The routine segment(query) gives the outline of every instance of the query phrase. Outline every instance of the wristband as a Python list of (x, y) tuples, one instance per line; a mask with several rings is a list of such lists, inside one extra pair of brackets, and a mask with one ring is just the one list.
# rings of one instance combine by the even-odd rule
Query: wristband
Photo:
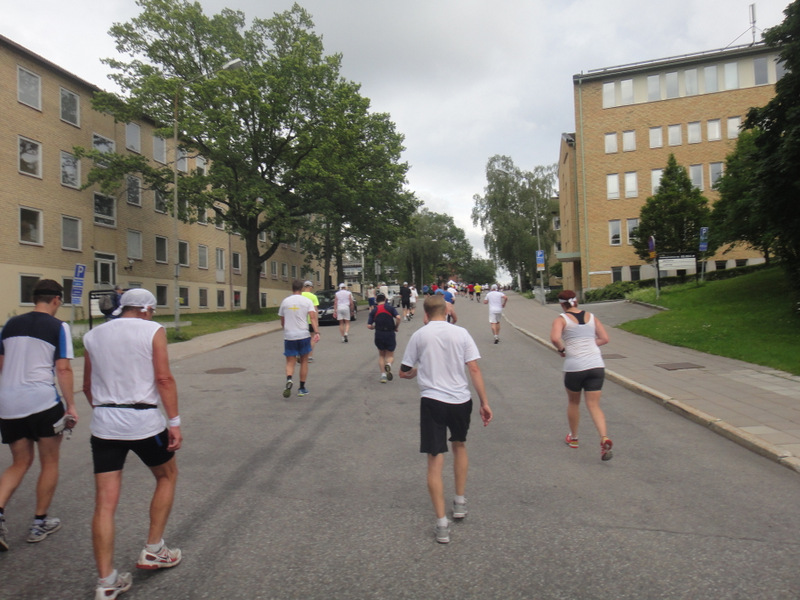
[(170, 428), (175, 427), (180, 427), (181, 423), (181, 419), (179, 415), (175, 417), (169, 419), (169, 426)]

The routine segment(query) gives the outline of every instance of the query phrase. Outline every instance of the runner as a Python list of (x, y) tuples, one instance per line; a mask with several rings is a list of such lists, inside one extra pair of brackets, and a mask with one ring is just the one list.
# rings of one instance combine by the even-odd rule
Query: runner
[(351, 315), (355, 308), (353, 296), (351, 292), (346, 289), (346, 283), (340, 283), (339, 290), (335, 293), (334, 302), (334, 313), (339, 323), (339, 328), (343, 343), (347, 343), (349, 340), (348, 338), (350, 326)]
[(494, 336), (494, 345), (499, 343), (500, 322), (502, 318), (502, 312), (508, 300), (507, 296), (502, 292), (498, 291), (498, 284), (492, 284), (491, 291), (486, 294), (483, 304), (488, 304), (489, 312), (489, 321), (492, 332)]
[(396, 344), (396, 333), (399, 327), (401, 318), (394, 307), (386, 304), (386, 297), (382, 294), (378, 294), (376, 298), (377, 305), (370, 313), (367, 325), (368, 329), (375, 330), (374, 342), (379, 352), (380, 382), (385, 383), (393, 379), (392, 366)]
[[(303, 282), (299, 280), (292, 280), (292, 294), (282, 301), (278, 313), (280, 317), (284, 335), (284, 355), (286, 359), (286, 381), (283, 393), (283, 398), (289, 398), (293, 384), (293, 375), (298, 358), (300, 362), (300, 386), (298, 390), (298, 396), (306, 396), (309, 392), (306, 386), (308, 372), (309, 358), (312, 348), (312, 335), (315, 342), (320, 339), (318, 317), (312, 301), (302, 295)], [(310, 316), (311, 326), (310, 331), (307, 320)]]

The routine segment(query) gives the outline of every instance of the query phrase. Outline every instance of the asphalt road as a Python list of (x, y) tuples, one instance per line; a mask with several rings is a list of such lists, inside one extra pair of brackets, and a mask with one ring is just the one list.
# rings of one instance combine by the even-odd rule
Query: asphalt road
[[(800, 514), (796, 509), (800, 480), (794, 473), (607, 381), (602, 402), (616, 454), (611, 462), (600, 462), (598, 438), (585, 409), (577, 451), (562, 443), (567, 429), (559, 357), (504, 324), (499, 345), (492, 345), (485, 306), (460, 299), (457, 305), (460, 321), (476, 337), (495, 421), (484, 429), (475, 414), (470, 438), (469, 517), (453, 527), (450, 545), (438, 545), (433, 538), (433, 515), (425, 484), (425, 457), (418, 452), (418, 397), (416, 380), (380, 384), (376, 354), (364, 317), (352, 326), (349, 344), (340, 343), (337, 327), (323, 328), (308, 384), (310, 396), (283, 398), (282, 338), (276, 333), (177, 362), (173, 366), (179, 385), (185, 444), (179, 454), (180, 486), (166, 540), (184, 550), (184, 562), (169, 572), (136, 572), (127, 599), (493, 599), (762, 598), (774, 600), (800, 598)], [(12, 549), (0, 555), (0, 599), (92, 598), (95, 578), (89, 529), (94, 499), (88, 439), (88, 408), (81, 397), (83, 423), (63, 446), (61, 483), (51, 513), (63, 519), (64, 528), (39, 545), (24, 543), (35, 481), (30, 475), (7, 507)], [(117, 520), (116, 566), (130, 571), (145, 539), (152, 477), (134, 456), (128, 462)], [(408, 337), (421, 324), (421, 314), (399, 333), (398, 365)], [(8, 450), (2, 450), (0, 468), (9, 464)], [(452, 491), (452, 473), (447, 470), (448, 498)]]

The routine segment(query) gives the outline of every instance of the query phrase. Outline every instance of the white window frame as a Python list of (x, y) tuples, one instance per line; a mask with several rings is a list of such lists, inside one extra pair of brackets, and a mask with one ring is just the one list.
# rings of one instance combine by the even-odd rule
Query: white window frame
[(155, 244), (154, 248), (155, 254), (155, 262), (161, 264), (168, 264), (169, 260), (169, 241), (167, 237), (156, 235), (155, 238)]
[(198, 247), (198, 269), (208, 270), (208, 246), (201, 243)]
[(278, 278), (278, 265), (277, 261), (271, 261), (270, 267), (271, 269), (271, 276), (274, 280)]
[(616, 106), (616, 86), (615, 82), (605, 82), (602, 86), (602, 104), (603, 108), (611, 108)]
[[(18, 210), (18, 231), (19, 243), (27, 245), (44, 246), (43, 216), (43, 210), (25, 206), (20, 206)], [(29, 223), (30, 220), (23, 221), (23, 212), (33, 215), (35, 215), (35, 225), (28, 231), (34, 233), (23, 237), (23, 222)]]
[(682, 145), (682, 124), (673, 124), (668, 126), (668, 146), (678, 146)]
[[(43, 153), (42, 144), (35, 140), (22, 136), (18, 136), (18, 159), (17, 164), (19, 173), (25, 175), (41, 179), (43, 170)], [(32, 161), (23, 161), (23, 155), (31, 155)], [(23, 168), (23, 163), (33, 165), (34, 169)]]
[(754, 86), (760, 86), (769, 84), (770, 79), (769, 76), (769, 68), (768, 59), (765, 57), (758, 57), (753, 59), (753, 66)]
[(613, 174), (606, 174), (607, 199), (620, 199), (619, 176), (618, 172)]
[(606, 133), (604, 137), (605, 153), (609, 154), (618, 153), (618, 137), (616, 132), (611, 133)]
[(679, 84), (678, 71), (665, 73), (665, 93), (666, 99), (673, 99), (679, 97)]
[(143, 240), (141, 231), (128, 229), (126, 237), (127, 258), (134, 260), (141, 260), (143, 256)]
[(737, 116), (735, 117), (729, 117), (727, 120), (727, 139), (736, 139), (739, 137), (741, 125), (741, 117)]
[[(60, 177), (61, 185), (75, 189), (80, 189), (81, 179), (80, 160), (70, 153), (64, 151), (60, 151)], [(74, 183), (72, 180), (74, 177)]]
[[(62, 215), (61, 234), (61, 249), (69, 251), (82, 251), (82, 223), (80, 218), (67, 215)], [(77, 245), (74, 247), (69, 246), (65, 240), (65, 222), (74, 222), (76, 229)]]
[(126, 175), (126, 199), (128, 204), (141, 207), (142, 205), (142, 191), (141, 180), (138, 176), (132, 175)]
[(141, 153), (141, 128), (139, 124), (131, 122), (125, 124), (126, 149), (137, 153)]
[(658, 74), (656, 75), (651, 75), (647, 77), (647, 85), (648, 101), (652, 102), (662, 100), (661, 91), (660, 75)]
[(710, 162), (709, 165), (709, 183), (712, 189), (719, 179), (724, 173), (724, 162)]
[[(80, 127), (80, 96), (77, 94), (65, 88), (60, 87), (60, 120), (76, 127)], [(73, 108), (69, 106), (65, 106), (65, 98), (70, 98), (74, 99), (74, 120), (70, 120), (73, 116), (68, 111), (65, 115), (65, 109), (69, 110)]]
[(663, 127), (659, 126), (657, 127), (650, 127), (649, 132), (650, 148), (663, 148)]
[(177, 170), (183, 173), (188, 173), (188, 155), (187, 151), (183, 148), (178, 147), (177, 152)]
[(688, 69), (684, 71), (684, 87), (686, 96), (691, 96), (699, 94), (698, 70), (694, 68), (692, 69)]
[(198, 224), (206, 226), (208, 222), (207, 208), (203, 207), (197, 207), (197, 222)]
[(655, 195), (660, 185), (661, 178), (663, 177), (663, 169), (651, 169), (651, 195)]
[(93, 149), (103, 153), (114, 153), (116, 149), (115, 141), (102, 135), (97, 133), (92, 133), (92, 147)]
[(700, 120), (693, 122), (689, 122), (687, 125), (687, 144), (696, 144), (702, 142), (702, 129)]
[(204, 176), (208, 174), (207, 171), (208, 164), (206, 159), (202, 156), (198, 155), (195, 159), (195, 170), (200, 174)]
[(722, 139), (721, 132), (721, 119), (709, 119), (707, 122), (707, 141), (718, 141)]
[[(18, 102), (35, 109), (41, 111), (42, 107), (41, 98), (42, 92), (41, 77), (37, 74), (23, 67), (18, 66), (17, 79), (17, 96)], [(23, 82), (24, 77), (30, 77), (27, 81)]]
[(704, 189), (703, 164), (694, 164), (689, 166), (689, 175), (693, 186), (698, 190), (703, 191)]
[(234, 273), (239, 274), (241, 273), (241, 252), (232, 252), (231, 255), (232, 265), (232, 269)]
[(159, 190), (154, 190), (154, 211), (163, 214), (167, 214), (167, 204), (166, 200)]
[(215, 266), (217, 271), (226, 271), (225, 250), (222, 248), (217, 247), (215, 250)]
[(622, 146), (623, 152), (631, 152), (636, 150), (636, 139), (635, 130), (628, 130), (622, 132)]
[[(116, 227), (117, 223), (117, 215), (116, 200), (114, 197), (108, 196), (95, 192), (93, 198), (93, 220), (95, 225), (109, 227)], [(109, 201), (111, 209), (110, 214), (107, 214), (103, 212), (98, 212), (98, 200), (103, 201)]]
[(719, 91), (718, 69), (716, 65), (712, 65), (704, 67), (704, 77), (705, 93), (715, 93)]
[(634, 103), (634, 92), (633, 79), (625, 79), (620, 81), (620, 106), (630, 105)]
[[(609, 246), (621, 246), (621, 223), (619, 219), (608, 220), (609, 236)], [(614, 240), (615, 235), (617, 239), (616, 244)]]
[(624, 174), (625, 196), (627, 198), (633, 198), (638, 197), (638, 179), (637, 172), (627, 172)]
[(627, 218), (626, 221), (626, 226), (627, 244), (632, 245), (637, 238), (637, 236), (633, 235), (633, 231), (639, 226), (639, 218)]
[(183, 267), (190, 267), (190, 245), (188, 241), (182, 240), (178, 240), (178, 254), (179, 264)]
[(153, 160), (162, 164), (166, 164), (167, 160), (167, 144), (165, 139), (159, 136), (153, 135)]
[(198, 308), (208, 308), (208, 288), (198, 288)]
[(724, 90), (726, 91), (739, 89), (739, 74), (738, 70), (739, 66), (738, 62), (724, 63)]

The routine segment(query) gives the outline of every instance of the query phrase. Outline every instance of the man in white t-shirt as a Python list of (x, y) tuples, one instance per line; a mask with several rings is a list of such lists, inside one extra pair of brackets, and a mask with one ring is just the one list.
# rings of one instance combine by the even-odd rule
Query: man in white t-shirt
[(293, 375), (298, 358), (300, 362), (300, 386), (298, 390), (298, 396), (306, 396), (309, 392), (305, 385), (308, 374), (308, 361), (312, 348), (312, 333), (314, 342), (318, 342), (320, 337), (319, 330), (318, 315), (313, 302), (302, 294), (304, 285), (302, 280), (292, 280), (292, 294), (282, 301), (278, 313), (280, 317), (284, 335), (284, 355), (286, 359), (286, 382), (282, 397), (289, 398), (293, 384)]
[[(130, 573), (119, 574), (113, 566), (115, 528), (114, 519), (121, 491), (123, 466), (128, 452), (132, 451), (149, 467), (155, 478), (156, 485), (150, 505), (150, 523), (146, 545), (139, 555), (136, 568), (151, 570), (174, 567), (182, 561), (182, 550), (167, 548), (162, 537), (173, 504), (178, 473), (175, 454), (182, 444), (176, 383), (170, 371), (165, 330), (160, 324), (152, 321), (157, 299), (149, 291), (139, 288), (129, 290), (123, 294), (114, 315), (119, 317), (91, 330), (83, 338), (85, 348), (83, 391), (92, 408), (91, 443), (96, 489), (96, 503), (92, 526), (93, 547), (99, 576), (95, 597), (113, 598), (130, 588), (132, 580)], [(158, 409), (159, 404), (164, 408), (168, 422)]]
[(420, 411), (421, 452), (427, 454), (427, 478), (429, 492), (437, 519), (435, 530), (437, 543), (450, 542), (450, 524), (447, 518), (442, 474), (449, 430), (454, 460), (455, 492), (453, 507), (453, 519), (464, 519), (467, 514), (465, 491), (468, 467), (466, 440), (472, 409), (472, 402), (468, 379), (465, 373), (465, 364), (480, 402), (480, 416), (485, 427), (493, 417), (488, 403), (483, 378), (477, 362), (480, 357), (476, 344), (466, 329), (446, 322), (446, 304), (442, 295), (433, 295), (423, 301), (427, 324), (412, 335), (407, 345), (401, 366), (400, 377), (406, 379), (417, 377), (421, 396)]
[(502, 292), (498, 291), (498, 284), (492, 284), (491, 291), (486, 294), (483, 304), (488, 304), (489, 312), (489, 321), (492, 332), (494, 336), (494, 343), (499, 344), (500, 321), (502, 317), (502, 312), (507, 302), (507, 296)]
[(335, 293), (334, 302), (334, 313), (339, 323), (339, 328), (343, 343), (347, 343), (349, 333), (351, 316), (355, 309), (355, 304), (352, 293), (346, 289), (346, 283), (340, 283), (339, 290)]

